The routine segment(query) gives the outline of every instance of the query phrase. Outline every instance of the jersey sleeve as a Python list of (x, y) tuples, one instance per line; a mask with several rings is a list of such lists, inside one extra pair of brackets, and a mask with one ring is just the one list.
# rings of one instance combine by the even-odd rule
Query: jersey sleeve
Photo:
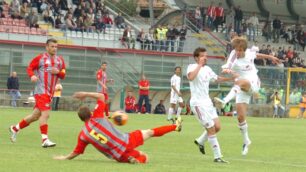
[(197, 65), (191, 64), (189, 66), (188, 64), (186, 75), (188, 79), (188, 74), (193, 71), (195, 70), (196, 66)]
[(96, 79), (99, 80), (101, 80), (102, 76), (102, 74), (101, 70), (98, 70), (96, 75)]
[(37, 56), (33, 59), (32, 60), (27, 68), (27, 73), (29, 77), (33, 77), (31, 76), (35, 75), (35, 72), (33, 72), (39, 68), (39, 62), (42, 56), (43, 55), (39, 55)]
[(101, 100), (97, 100), (97, 103), (94, 111), (93, 112), (93, 117), (96, 118), (102, 118), (104, 117), (105, 103)]
[(171, 82), (171, 87), (174, 86), (175, 86), (175, 79), (172, 75), (170, 82)]
[(236, 56), (235, 50), (232, 50), (227, 60), (226, 64), (222, 65), (222, 67), (220, 68), (225, 69), (232, 69), (233, 65), (235, 62), (237, 57)]
[(59, 73), (57, 74), (60, 79), (65, 79), (66, 73), (66, 68), (64, 60), (62, 56), (60, 56), (60, 58), (62, 66)]
[(87, 148), (88, 143), (82, 140), (81, 137), (81, 132), (78, 137), (78, 141), (76, 147), (75, 147), (73, 152), (77, 154), (83, 154), (84, 153), (86, 146)]
[(209, 67), (208, 74), (210, 78), (210, 80), (214, 80), (213, 81), (218, 79), (218, 75), (210, 68)]

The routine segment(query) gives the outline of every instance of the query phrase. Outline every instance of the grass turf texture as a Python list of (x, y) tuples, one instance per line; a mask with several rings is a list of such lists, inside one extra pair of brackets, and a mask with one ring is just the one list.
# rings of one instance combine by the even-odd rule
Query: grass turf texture
[[(78, 133), (82, 127), (82, 123), (78, 118), (75, 112), (51, 112), (51, 117), (49, 120), (49, 136), (51, 140), (57, 143), (57, 147), (45, 149), (41, 147), (41, 138), (37, 122), (20, 132), (17, 137), (17, 142), (12, 144), (9, 139), (8, 127), (12, 124), (14, 124), (27, 114), (31, 113), (32, 109), (12, 109), (0, 108), (0, 171), (10, 172), (11, 171), (34, 172), (89, 171), (109, 172), (114, 171), (137, 172), (157, 172), (206, 171), (221, 171), (219, 172), (231, 171), (235, 172), (242, 171), (267, 171), (271, 172), (290, 171), (306, 171), (306, 136), (305, 132), (306, 120), (288, 119), (255, 118), (249, 117), (248, 120), (250, 137), (252, 142), (249, 153), (246, 157), (241, 156), (242, 138), (240, 132), (237, 127), (235, 117), (221, 117), (221, 122), (222, 128), (218, 136), (224, 158), (230, 162), (230, 164), (217, 164), (213, 162), (213, 156), (209, 144), (206, 142), (206, 155), (200, 154), (197, 147), (193, 144), (194, 139), (201, 134), (202, 129), (194, 116), (183, 116), (183, 129), (181, 133), (174, 132), (159, 138), (152, 138), (138, 149), (145, 152), (149, 155), (150, 162), (145, 165), (135, 165), (119, 163), (106, 158), (90, 145), (87, 148), (84, 154), (71, 161), (58, 161), (51, 159), (55, 155), (68, 154), (73, 150), (76, 144)], [(166, 120), (166, 116), (160, 115), (138, 115), (134, 114), (129, 116), (129, 120), (126, 125), (118, 128), (126, 132), (138, 129), (146, 129), (168, 124)]]

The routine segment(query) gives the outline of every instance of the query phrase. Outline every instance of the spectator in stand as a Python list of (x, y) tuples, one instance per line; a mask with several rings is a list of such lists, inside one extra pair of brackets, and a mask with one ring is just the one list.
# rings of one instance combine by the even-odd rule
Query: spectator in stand
[(206, 10), (204, 6), (204, 3), (201, 3), (200, 9), (202, 21), (201, 20), (202, 25), (201, 28), (205, 28), (206, 20)]
[(72, 14), (70, 14), (67, 16), (66, 23), (66, 28), (70, 30), (71, 31), (76, 31), (77, 29), (77, 25), (73, 20)]
[(207, 27), (210, 29), (214, 28), (213, 27), (213, 22), (215, 19), (215, 12), (216, 6), (215, 8), (213, 0), (209, 6), (208, 5), (206, 16), (208, 17), (207, 22)]
[(20, 15), (23, 19), (27, 17), (29, 12), (28, 7), (28, 3), (26, 2), (24, 2), (20, 9)]
[(130, 26), (127, 26), (124, 31), (123, 34), (123, 38), (122, 36), (123, 41), (127, 44), (127, 48), (130, 49), (130, 44), (132, 44), (132, 49), (135, 49), (135, 39), (133, 38)]
[(277, 15), (276, 17), (273, 21), (273, 41), (274, 43), (278, 43), (279, 41), (280, 34), (280, 30), (282, 26), (281, 27), (281, 22), (278, 17)]
[(150, 84), (149, 80), (147, 80), (144, 74), (142, 74), (141, 79), (141, 81), (140, 79), (138, 83), (139, 89), (139, 95), (138, 108), (138, 112), (140, 115), (142, 104), (143, 104), (143, 100), (145, 100), (146, 110), (146, 114), (150, 112), (149, 109), (150, 109), (149, 104), (150, 104), (149, 101), (149, 92)]
[(60, 82), (60, 80), (57, 80), (57, 82), (55, 88), (55, 89), (52, 100), (52, 109), (53, 111), (57, 111), (58, 110), (58, 106), (59, 102), (62, 92), (63, 88)]
[(216, 30), (217, 33), (218, 31), (218, 29), (219, 25), (223, 25), (221, 24), (223, 23), (225, 19), (224, 12), (224, 8), (222, 7), (222, 3), (220, 2), (218, 6), (218, 7), (215, 8), (215, 14), (216, 16), (214, 22), (214, 26)]
[(133, 96), (131, 91), (128, 91), (127, 93), (127, 97), (125, 99), (125, 112), (128, 113), (133, 113), (135, 112), (135, 108), (136, 100), (134, 96)]
[(11, 15), (12, 16), (16, 15), (14, 14), (19, 14), (20, 13), (19, 9), (20, 11), (20, 5), (21, 7), (20, 2), (19, 0), (12, 0), (9, 7), (9, 12)]
[(182, 25), (181, 29), (178, 31), (179, 40), (179, 44), (177, 52), (183, 52), (184, 45), (186, 38), (187, 33), (187, 29), (185, 25)]
[(65, 26), (62, 22), (62, 15), (57, 15), (55, 22), (55, 28), (59, 29), (63, 29)]
[(85, 32), (86, 31), (83, 17), (81, 15), (76, 21), (76, 27), (77, 25), (76, 30), (83, 32)]
[(37, 24), (38, 22), (38, 16), (36, 10), (32, 9), (32, 11), (30, 15), (29, 14), (26, 20), (26, 23), (27, 21), (29, 27), (32, 28), (32, 27), (39, 28), (39, 25)]
[(93, 32), (95, 29), (94, 25), (93, 20), (92, 20), (90, 15), (86, 15), (86, 17), (84, 19), (84, 24), (86, 32)]
[(145, 33), (145, 40), (144, 49), (148, 48), (146, 49), (150, 50), (156, 50), (155, 45), (155, 41), (153, 31), (151, 28), (149, 31)]
[(136, 41), (140, 42), (141, 46), (141, 50), (144, 50), (145, 46), (145, 33), (143, 28), (141, 28), (141, 29), (137, 36)]
[(110, 14), (107, 14), (103, 16), (103, 22), (106, 26), (107, 28), (111, 28), (113, 24), (113, 21), (109, 15)]
[(154, 110), (154, 114), (166, 114), (166, 110), (164, 104), (163, 105), (164, 101), (165, 100), (160, 100), (159, 104), (157, 104)]
[(240, 6), (237, 6), (235, 9), (235, 15), (234, 19), (235, 19), (234, 23), (235, 27), (234, 25), (234, 31), (238, 33), (239, 35), (241, 32), (241, 24), (243, 17), (243, 13), (241, 9), (240, 10)]
[(262, 31), (262, 36), (263, 36), (265, 37), (267, 42), (270, 42), (272, 37), (272, 30), (271, 23), (269, 19), (268, 18), (264, 25)]
[(44, 10), (42, 14), (43, 16), (44, 21), (47, 23), (51, 23), (51, 24), (54, 28), (54, 21), (53, 17), (54, 15), (51, 9), (52, 7), (49, 5), (46, 10)]
[(82, 12), (82, 8), (81, 5), (78, 5), (76, 9), (75, 9), (73, 13), (73, 17), (78, 18), (80, 17)]
[(202, 15), (201, 14), (200, 7), (196, 7), (194, 15), (194, 17), (196, 21), (196, 27), (200, 29), (201, 31), (202, 29), (202, 16), (201, 18)]
[(166, 47), (165, 51), (169, 51), (168, 50), (170, 44), (171, 50), (171, 52), (174, 52), (174, 46), (176, 38), (176, 37), (178, 34), (178, 33), (177, 29), (170, 24), (167, 30), (166, 35), (167, 39), (166, 43)]
[(102, 30), (104, 35), (106, 33), (105, 28), (106, 30), (106, 26), (103, 20), (102, 13), (102, 11), (100, 10), (98, 10), (96, 15), (95, 17), (96, 31), (99, 31), (101, 34)]
[(234, 18), (235, 16), (234, 9), (233, 7), (231, 8), (227, 11), (225, 17), (226, 15), (225, 19), (226, 17), (225, 22), (225, 37), (227, 41), (230, 41), (231, 40), (230, 35), (231, 32), (233, 28), (234, 24)]
[(249, 41), (251, 41), (251, 36), (252, 38), (252, 40), (255, 41), (256, 33), (257, 27), (258, 29), (259, 22), (258, 17), (257, 17), (255, 12), (253, 12), (252, 16), (249, 18), (247, 22), (249, 31), (248, 38)]
[(10, 77), (7, 80), (7, 88), (9, 91), (10, 97), (11, 95), (11, 106), (13, 107), (17, 107), (17, 105), (16, 100), (20, 98), (21, 96), (19, 89), (19, 82), (16, 71), (12, 72)]
[(115, 22), (116, 27), (120, 29), (122, 29), (126, 28), (126, 25), (124, 19), (121, 14), (120, 11), (117, 16), (116, 16), (114, 20)]

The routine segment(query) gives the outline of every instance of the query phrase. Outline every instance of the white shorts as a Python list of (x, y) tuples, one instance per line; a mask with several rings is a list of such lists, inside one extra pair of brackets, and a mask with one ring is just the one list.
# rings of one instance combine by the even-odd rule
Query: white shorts
[(246, 79), (249, 80), (251, 86), (249, 91), (248, 92), (242, 91), (239, 92), (236, 96), (236, 103), (244, 103), (249, 104), (251, 97), (253, 94), (258, 92), (260, 88), (261, 83), (259, 78), (257, 77), (255, 78)]
[(171, 94), (170, 101), (171, 104), (177, 104), (177, 102), (182, 103), (183, 101), (182, 97), (180, 97), (176, 94), (171, 95), (173, 94)]
[(215, 124), (214, 119), (218, 118), (218, 116), (215, 107), (211, 106), (191, 106), (191, 109), (196, 117), (203, 127), (208, 128), (210, 128), (214, 126)]

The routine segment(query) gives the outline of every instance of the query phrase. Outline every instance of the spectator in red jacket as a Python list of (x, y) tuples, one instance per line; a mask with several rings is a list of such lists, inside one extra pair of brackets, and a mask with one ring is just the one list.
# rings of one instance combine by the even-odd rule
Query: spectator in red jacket
[(127, 96), (125, 99), (125, 112), (129, 113), (133, 113), (135, 112), (135, 108), (136, 100), (134, 96), (133, 96), (131, 91), (128, 91)]
[(110, 14), (107, 14), (103, 16), (103, 22), (106, 26), (107, 28), (111, 28), (113, 24), (113, 20), (112, 19), (109, 15)]

